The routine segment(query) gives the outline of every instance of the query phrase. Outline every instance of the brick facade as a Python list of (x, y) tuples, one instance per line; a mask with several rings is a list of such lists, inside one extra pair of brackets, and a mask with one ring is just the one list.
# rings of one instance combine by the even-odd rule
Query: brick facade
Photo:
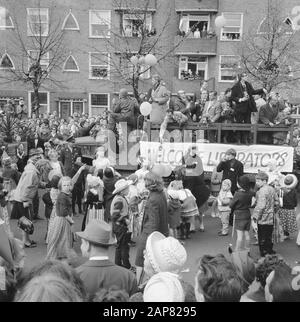
[[(180, 71), (189, 66), (196, 67), (197, 56), (206, 57), (206, 62), (200, 62), (197, 72), (209, 79), (209, 88), (221, 91), (232, 86), (232, 82), (219, 82), (219, 75), (220, 55), (236, 55), (240, 41), (221, 40), (220, 31), (216, 29), (214, 22), (216, 17), (224, 12), (239, 13), (243, 14), (243, 35), (253, 25), (259, 25), (264, 15), (265, 1), (255, 0), (151, 0), (148, 8), (152, 15), (152, 25), (159, 33), (168, 17), (168, 22), (163, 35), (156, 47), (155, 55), (160, 56), (159, 48), (163, 48), (165, 52), (177, 46), (171, 54), (158, 65), (151, 69), (151, 73), (159, 73), (163, 78), (167, 86), (173, 93), (183, 88), (188, 93), (199, 93), (200, 79), (179, 79)], [(139, 3), (147, 1), (125, 0), (73, 0), (57, 1), (53, 7), (51, 0), (40, 0), (41, 8), (49, 8), (50, 15), (49, 22), (55, 24), (59, 23), (62, 25), (65, 18), (71, 10), (79, 25), (79, 30), (66, 30), (64, 37), (66, 45), (79, 67), (79, 72), (64, 72), (62, 67), (50, 76), (61, 81), (62, 86), (55, 86), (48, 81), (44, 83), (41, 90), (48, 93), (49, 102), (48, 107), (51, 111), (56, 110), (61, 112), (59, 101), (69, 102), (73, 100), (83, 103), (85, 112), (97, 114), (98, 108), (91, 109), (91, 94), (109, 94), (108, 99), (110, 105), (114, 94), (121, 88), (126, 86), (119, 77), (112, 72), (109, 80), (89, 78), (89, 52), (98, 51), (106, 51), (107, 41), (102, 38), (90, 38), (90, 10), (111, 10), (111, 33), (120, 32), (122, 24), (122, 15), (124, 11), (132, 2)], [(30, 39), (27, 35), (27, 13), (26, 8), (37, 8), (35, 0), (22, 1), (16, 0), (0, 0), (0, 6), (5, 7), (16, 25), (16, 22), (30, 50)], [(207, 17), (209, 29), (216, 32), (216, 37), (189, 38), (181, 42), (182, 36), (178, 35), (179, 25), (184, 23), (191, 24), (191, 20), (183, 20), (188, 14), (192, 17), (196, 15)], [(6, 70), (0, 70), (0, 99), (6, 97), (23, 97), (28, 105), (30, 87), (21, 83), (2, 83)], [(20, 54), (14, 48), (11, 40), (15, 38), (16, 29), (6, 29), (0, 28), (0, 51), (1, 57), (6, 51), (16, 64), (20, 63)], [(292, 8), (299, 4), (299, 0), (284, 0), (287, 17), (296, 16), (291, 14)], [(140, 81), (139, 90), (146, 92), (150, 87), (151, 79)], [(139, 40), (135, 38), (126, 38), (126, 42), (133, 51)], [(187, 60), (181, 59), (181, 66), (178, 60), (187, 56)], [(121, 9), (117, 3), (123, 3)], [(111, 41), (115, 41), (112, 33)], [(118, 44), (116, 47), (123, 47)], [(128, 86), (129, 91), (133, 90)], [(190, 61), (188, 57), (193, 57)]]

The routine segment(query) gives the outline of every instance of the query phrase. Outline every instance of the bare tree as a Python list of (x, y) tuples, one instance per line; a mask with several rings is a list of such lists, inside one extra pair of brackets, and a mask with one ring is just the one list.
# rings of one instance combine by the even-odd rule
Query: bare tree
[[(33, 109), (38, 115), (40, 107), (40, 101), (39, 92), (42, 85), (47, 82), (51, 83), (61, 88), (63, 84), (55, 75), (56, 70), (61, 70), (68, 53), (64, 39), (64, 33), (62, 29), (62, 22), (52, 8), (45, 9), (41, 7), (40, 0), (38, 0), (35, 7), (32, 11), (25, 29), (18, 18), (19, 13), (15, 11), (12, 6), (10, 11), (14, 24), (14, 32), (9, 40), (9, 44), (5, 44), (5, 47), (9, 47), (13, 54), (15, 64), (6, 68), (5, 73), (0, 75), (0, 83), (21, 82), (25, 84), (30, 84), (33, 90), (33, 101), (32, 103)], [(26, 12), (25, 6), (23, 11)]]
[(240, 68), (248, 73), (251, 77), (253, 81), (262, 85), (270, 91), (275, 88), (285, 87), (286, 88), (295, 86), (300, 78), (300, 61), (295, 37), (295, 33), (292, 21), (284, 13), (284, 9), (278, 0), (268, 0), (265, 10), (265, 18), (258, 27), (256, 23), (249, 28), (250, 32), (244, 36), (241, 45), (236, 53), (241, 57), (241, 63)]
[[(166, 10), (165, 20), (158, 26), (154, 26), (153, 19), (152, 4), (156, 2), (152, 0), (142, 0), (138, 1), (130, 0), (113, 0), (113, 5), (116, 11), (120, 12), (120, 25), (112, 26), (110, 30), (110, 37), (105, 37), (105, 51), (110, 54), (110, 58), (98, 56), (98, 61), (104, 61), (109, 65), (111, 81), (120, 83), (120, 79), (125, 84), (131, 87), (135, 98), (140, 102), (140, 87), (141, 83), (145, 82), (151, 67), (145, 64), (144, 56), (148, 54), (154, 54), (157, 60), (157, 64), (162, 63), (174, 63), (174, 50), (195, 30), (192, 30), (178, 38), (178, 42), (170, 44), (168, 28), (174, 28), (174, 24), (172, 8), (172, 2), (169, 3), (169, 10)], [(134, 55), (139, 59), (137, 64), (133, 64), (131, 59)], [(97, 47), (91, 47), (95, 52), (99, 51)], [(127, 19), (132, 21), (127, 24)], [(100, 72), (100, 77), (104, 75)]]

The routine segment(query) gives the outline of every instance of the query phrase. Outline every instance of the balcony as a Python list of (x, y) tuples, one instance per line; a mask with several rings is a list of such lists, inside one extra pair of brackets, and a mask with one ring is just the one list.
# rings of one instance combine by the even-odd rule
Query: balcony
[(202, 1), (196, 0), (175, 0), (175, 7), (177, 12), (193, 12), (197, 11), (206, 12), (218, 12), (219, 6), (219, 0), (200, 0)]
[(178, 46), (175, 50), (175, 54), (177, 55), (198, 54), (210, 56), (215, 56), (217, 53), (217, 38), (218, 37), (214, 36), (210, 38), (185, 38), (184, 40), (182, 36), (176, 36), (174, 42), (174, 46)]
[(114, 10), (119, 11), (132, 11), (134, 7), (135, 12), (136, 11), (146, 11), (144, 10), (151, 11), (156, 11), (156, 0), (125, 0), (127, 1), (121, 0), (118, 0), (114, 1)]

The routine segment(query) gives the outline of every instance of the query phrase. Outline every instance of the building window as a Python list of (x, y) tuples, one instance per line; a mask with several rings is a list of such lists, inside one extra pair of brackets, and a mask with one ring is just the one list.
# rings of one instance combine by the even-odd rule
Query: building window
[(90, 10), (89, 13), (89, 33), (90, 37), (97, 38), (106, 38), (110, 37), (111, 16), (111, 11), (101, 10)]
[(208, 61), (207, 56), (180, 56), (179, 59), (179, 73), (178, 77), (179, 79), (190, 80), (203, 80), (207, 78), (207, 71)]
[[(40, 105), (39, 114), (45, 114), (50, 112), (50, 93), (48, 92), (39, 92), (39, 99)], [(33, 92), (29, 92), (29, 98), (28, 102), (29, 110), (29, 114), (30, 116), (33, 112), (34, 108), (34, 94)]]
[(48, 8), (27, 8), (27, 35), (30, 36), (48, 36), (49, 28), (49, 12)]
[(107, 53), (102, 53), (92, 52), (94, 53), (89, 53), (89, 78), (92, 79), (109, 79), (109, 54)]
[(7, 9), (3, 7), (0, 7), (0, 30), (6, 29), (10, 29), (14, 28), (13, 22), (11, 17)]
[(236, 74), (240, 64), (240, 58), (239, 56), (229, 55), (221, 55), (220, 57), (219, 70), (219, 82), (232, 82), (236, 80)]
[(241, 13), (223, 13), (224, 18), (226, 19), (226, 23), (224, 27), (221, 30), (221, 40), (226, 41), (240, 41), (242, 36), (243, 18), (243, 14)]
[(63, 71), (68, 72), (79, 72), (79, 68), (77, 63), (75, 59), (71, 54), (66, 60), (63, 67)]
[[(277, 24), (276, 21), (274, 25), (271, 20), (270, 22), (266, 16), (261, 22), (259, 25), (257, 33), (260, 34), (271, 34), (275, 32), (276, 33), (282, 33), (291, 34), (294, 32), (295, 28), (293, 23), (291, 19), (288, 17), (284, 19), (281, 26), (275, 25)], [(275, 26), (275, 30), (274, 28)]]
[(75, 113), (82, 114), (84, 110), (84, 100), (82, 99), (78, 100), (80, 99), (74, 100), (76, 99), (60, 99), (59, 102), (59, 116), (63, 119), (67, 119), (67, 118)]
[(105, 93), (91, 93), (89, 98), (90, 110), (90, 115), (98, 115), (109, 109), (109, 94)]
[(49, 52), (48, 52), (43, 55), (42, 54), (39, 60), (39, 57), (40, 51), (36, 50), (29, 50), (28, 53), (28, 70), (30, 70), (31, 66), (39, 61), (40, 67), (41, 65), (42, 70), (47, 71), (47, 70), (49, 66)]
[(123, 35), (126, 37), (140, 37), (143, 35), (150, 35), (152, 31), (152, 15), (151, 13), (147, 14), (130, 14), (124, 13), (123, 16)]
[(192, 15), (186, 14), (181, 17), (179, 25), (179, 34), (182, 36), (186, 36), (190, 38), (207, 38), (210, 34), (211, 33), (210, 28), (210, 19), (209, 15)]
[(24, 97), (0, 97), (0, 109), (5, 110), (5, 105), (7, 105), (9, 101), (14, 101), (16, 106), (18, 106), (20, 101), (25, 99), (22, 98)]
[(79, 25), (77, 20), (71, 11), (70, 9), (70, 11), (65, 18), (62, 26), (62, 30), (80, 30)]
[(4, 53), (1, 58), (0, 65), (0, 69), (15, 69), (14, 63), (13, 62), (11, 58), (8, 53)]

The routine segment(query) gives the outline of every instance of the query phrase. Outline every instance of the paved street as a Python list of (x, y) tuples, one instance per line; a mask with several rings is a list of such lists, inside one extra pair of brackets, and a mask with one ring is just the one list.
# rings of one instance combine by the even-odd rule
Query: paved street
[[(185, 246), (187, 250), (188, 256), (186, 267), (190, 271), (183, 273), (185, 281), (193, 283), (196, 267), (197, 260), (205, 254), (213, 254), (222, 253), (227, 255), (227, 247), (232, 241), (231, 236), (219, 237), (217, 233), (220, 227), (220, 223), (219, 219), (210, 217), (209, 215), (205, 217), (205, 232), (195, 232), (190, 240), (186, 241)], [(26, 248), (27, 259), (25, 267), (28, 269), (32, 267), (39, 262), (44, 260), (46, 253), (46, 247), (44, 238), (46, 233), (46, 220), (40, 220), (35, 223), (35, 232), (32, 238), (38, 243), (38, 247), (32, 249)], [(295, 265), (295, 261), (300, 259), (300, 248), (296, 245), (295, 240), (286, 240), (285, 242), (275, 245), (274, 249), (280, 254), (293, 266)], [(77, 216), (75, 219), (74, 231), (80, 231), (83, 216)], [(16, 237), (21, 238), (21, 233), (17, 226), (17, 221), (12, 219), (12, 226)], [(259, 257), (258, 248), (257, 246), (252, 246), (251, 253), (255, 259)], [(135, 247), (131, 247), (131, 261), (134, 265), (135, 253)], [(80, 243), (79, 241), (75, 243), (75, 249), (78, 254), (80, 254)], [(114, 247), (111, 247), (110, 252), (113, 259), (114, 257)]]

